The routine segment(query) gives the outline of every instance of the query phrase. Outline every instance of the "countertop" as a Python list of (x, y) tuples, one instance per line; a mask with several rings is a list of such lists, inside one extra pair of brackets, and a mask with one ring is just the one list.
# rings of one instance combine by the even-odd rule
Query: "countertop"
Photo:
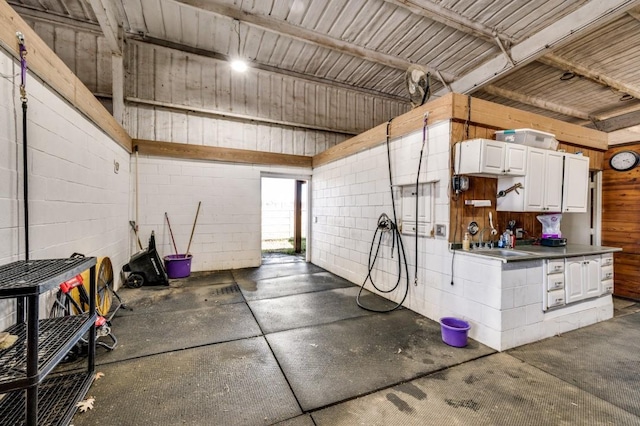
[(503, 262), (514, 262), (547, 259), (594, 255), (622, 251), (622, 248), (603, 246), (594, 246), (586, 245), (568, 244), (563, 247), (551, 247), (535, 245), (527, 245), (517, 246), (513, 249), (473, 249), (468, 251), (456, 250), (456, 254), (461, 254), (484, 257), (499, 260)]

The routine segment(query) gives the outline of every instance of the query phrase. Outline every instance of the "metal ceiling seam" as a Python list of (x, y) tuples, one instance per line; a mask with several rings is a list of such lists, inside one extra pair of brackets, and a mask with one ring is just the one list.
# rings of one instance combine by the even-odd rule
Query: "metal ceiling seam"
[[(497, 56), (450, 84), (452, 88), (457, 93), (470, 93), (486, 84), (489, 84), (507, 72), (511, 72), (520, 67), (542, 56), (547, 52), (559, 47), (575, 39), (584, 31), (589, 29), (594, 25), (601, 25), (615, 19), (627, 10), (640, 4), (640, 0), (612, 0), (605, 2), (591, 2), (564, 17), (520, 43), (511, 46), (511, 55), (517, 67), (510, 67), (502, 55)], [(441, 96), (445, 93), (441, 90), (434, 95)]]

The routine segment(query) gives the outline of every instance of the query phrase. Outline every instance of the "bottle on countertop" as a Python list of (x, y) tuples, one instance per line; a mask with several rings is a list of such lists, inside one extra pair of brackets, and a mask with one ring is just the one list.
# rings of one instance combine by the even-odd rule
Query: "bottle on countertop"
[(462, 244), (462, 249), (466, 251), (469, 251), (470, 247), (470, 243), (469, 234), (467, 233), (465, 233), (464, 238)]

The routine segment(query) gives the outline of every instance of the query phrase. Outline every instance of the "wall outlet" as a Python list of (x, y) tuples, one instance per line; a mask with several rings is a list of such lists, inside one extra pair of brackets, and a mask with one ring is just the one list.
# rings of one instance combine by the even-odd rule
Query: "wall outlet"
[(442, 224), (437, 224), (435, 225), (436, 231), (436, 236), (445, 237), (446, 237), (446, 225)]

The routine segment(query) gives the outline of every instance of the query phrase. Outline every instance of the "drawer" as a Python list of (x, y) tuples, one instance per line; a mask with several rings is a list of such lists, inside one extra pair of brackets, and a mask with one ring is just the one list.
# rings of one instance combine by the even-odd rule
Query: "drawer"
[(565, 278), (564, 274), (551, 274), (547, 276), (546, 285), (547, 283), (546, 287), (547, 291), (551, 291), (560, 289), (564, 289)]
[(611, 278), (611, 280), (607, 280), (602, 282), (602, 293), (605, 294), (609, 294), (613, 293), (614, 286), (614, 282)]
[(565, 291), (563, 290), (555, 290), (553, 291), (549, 291), (547, 294), (547, 307), (550, 308), (563, 305), (565, 304)]
[(613, 266), (607, 266), (601, 268), (601, 280), (603, 281), (608, 280), (612, 280), (614, 276)]
[(602, 255), (601, 262), (601, 266), (603, 267), (608, 266), (612, 266), (613, 264), (613, 254), (604, 254), (606, 255)]
[(547, 263), (547, 274), (549, 274), (560, 273), (564, 271), (564, 259), (560, 259), (556, 260), (548, 260)]

